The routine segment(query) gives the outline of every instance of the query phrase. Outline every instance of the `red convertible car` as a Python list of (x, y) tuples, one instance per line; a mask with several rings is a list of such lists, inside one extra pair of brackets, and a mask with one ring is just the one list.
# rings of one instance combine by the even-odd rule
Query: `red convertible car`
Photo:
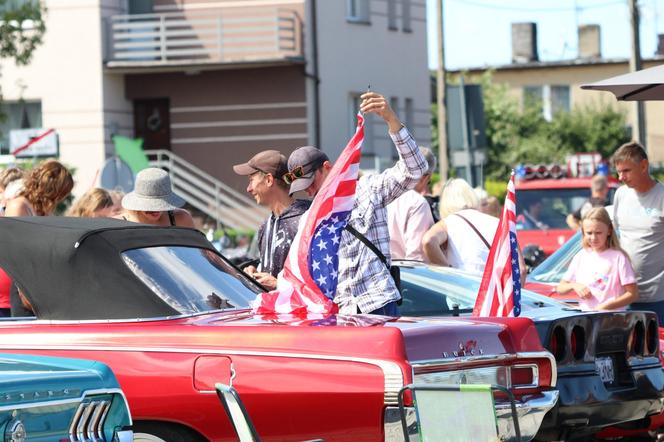
[[(34, 311), (35, 317), (0, 319), (0, 349), (6, 351), (69, 356), (99, 360), (112, 366), (131, 406), (136, 438), (174, 442), (234, 440), (233, 431), (215, 395), (215, 383), (231, 384), (240, 394), (263, 440), (301, 440), (321, 438), (327, 441), (354, 441), (403, 440), (396, 395), (404, 385), (412, 383), (490, 383), (507, 387), (515, 395), (522, 440), (533, 439), (544, 417), (557, 401), (555, 358), (542, 347), (535, 325), (527, 318), (497, 319), (450, 318), (442, 321), (404, 320), (368, 315), (297, 318), (253, 316), (246, 306), (262, 289), (222, 257), (199, 231), (180, 228), (158, 228), (109, 219), (39, 218), (0, 218), (0, 265), (11, 276)], [(500, 434), (507, 440), (515, 440), (509, 401), (496, 395), (496, 409)], [(413, 407), (408, 408), (410, 423), (416, 418)]]

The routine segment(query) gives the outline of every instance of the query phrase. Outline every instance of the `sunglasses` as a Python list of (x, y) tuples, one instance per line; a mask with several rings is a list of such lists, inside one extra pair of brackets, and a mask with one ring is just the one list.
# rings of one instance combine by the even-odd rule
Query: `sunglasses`
[(283, 175), (282, 179), (286, 184), (290, 185), (296, 180), (300, 178), (308, 178), (314, 174), (317, 167), (311, 167), (310, 171), (305, 173), (304, 168), (320, 161), (315, 160), (303, 165), (297, 167)]

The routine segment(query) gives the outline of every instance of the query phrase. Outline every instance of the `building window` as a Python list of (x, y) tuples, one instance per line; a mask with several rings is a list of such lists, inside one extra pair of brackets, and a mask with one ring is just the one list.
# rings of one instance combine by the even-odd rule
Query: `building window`
[(369, 0), (347, 0), (347, 19), (349, 22), (370, 24), (370, 19)]
[(39, 6), (39, 0), (6, 0), (1, 3), (0, 8), (0, 12), (4, 13), (10, 11), (14, 11), (26, 5)]
[(387, 12), (388, 30), (398, 30), (397, 19), (397, 13), (396, 0), (387, 0)]
[[(360, 109), (361, 99), (361, 95), (365, 92), (359, 93), (354, 93), (349, 94), (348, 129), (349, 137), (355, 134), (355, 132), (357, 125), (357, 114)], [(365, 121), (364, 140), (362, 150), (362, 155), (365, 156), (374, 154), (372, 122), (370, 116), (371, 115), (364, 115)]]
[(0, 154), (9, 154), (9, 137), (11, 129), (17, 129), (42, 128), (42, 113), (40, 101), (32, 101), (30, 102), (20, 101), (18, 102), (4, 102), (1, 107), (2, 111), (5, 115), (4, 121), (0, 122)]
[(528, 86), (524, 87), (524, 105), (534, 105), (539, 106), (545, 119), (550, 122), (554, 115), (559, 112), (567, 112), (571, 110), (570, 91), (569, 85), (544, 85), (542, 86)]
[(412, 32), (411, 17), (411, 0), (402, 0), (402, 32)]
[(414, 116), (413, 98), (406, 98), (404, 106), (405, 120), (405, 124), (411, 134), (415, 137)]
[(570, 90), (569, 86), (550, 86), (551, 91), (550, 94), (552, 114), (554, 115), (559, 112), (569, 112), (571, 108), (570, 99)]
[(360, 108), (361, 98), (360, 99), (361, 94), (357, 93), (350, 94), (349, 107), (349, 122), (348, 126), (349, 136), (352, 136), (355, 132), (357, 124), (357, 114)]

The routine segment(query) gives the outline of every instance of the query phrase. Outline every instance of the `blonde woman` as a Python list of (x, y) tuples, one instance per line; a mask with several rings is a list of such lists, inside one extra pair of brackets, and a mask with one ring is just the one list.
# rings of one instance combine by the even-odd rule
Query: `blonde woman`
[(117, 206), (110, 192), (102, 188), (93, 188), (78, 198), (65, 215), (73, 217), (88, 217), (92, 218), (99, 217), (112, 217), (117, 215), (121, 210), (118, 202)]
[[(423, 238), (423, 248), (428, 260), (432, 263), (456, 268), (475, 274), (482, 275), (499, 221), (496, 217), (484, 213), (479, 210), (480, 202), (474, 190), (465, 180), (456, 178), (447, 181), (442, 189), (440, 199), (440, 210), (441, 220), (428, 230)], [(526, 271), (524, 259), (520, 256), (521, 279), (525, 281)]]

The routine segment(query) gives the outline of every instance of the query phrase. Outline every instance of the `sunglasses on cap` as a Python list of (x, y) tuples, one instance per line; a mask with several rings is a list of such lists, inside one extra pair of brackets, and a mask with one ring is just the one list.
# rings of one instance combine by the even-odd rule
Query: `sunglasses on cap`
[(286, 184), (290, 185), (296, 180), (300, 178), (308, 178), (314, 174), (315, 170), (320, 166), (312, 167), (310, 168), (309, 172), (305, 172), (304, 168), (311, 165), (316, 163), (320, 163), (320, 160), (315, 160), (301, 166), (298, 166), (292, 170), (283, 175), (282, 179)]

